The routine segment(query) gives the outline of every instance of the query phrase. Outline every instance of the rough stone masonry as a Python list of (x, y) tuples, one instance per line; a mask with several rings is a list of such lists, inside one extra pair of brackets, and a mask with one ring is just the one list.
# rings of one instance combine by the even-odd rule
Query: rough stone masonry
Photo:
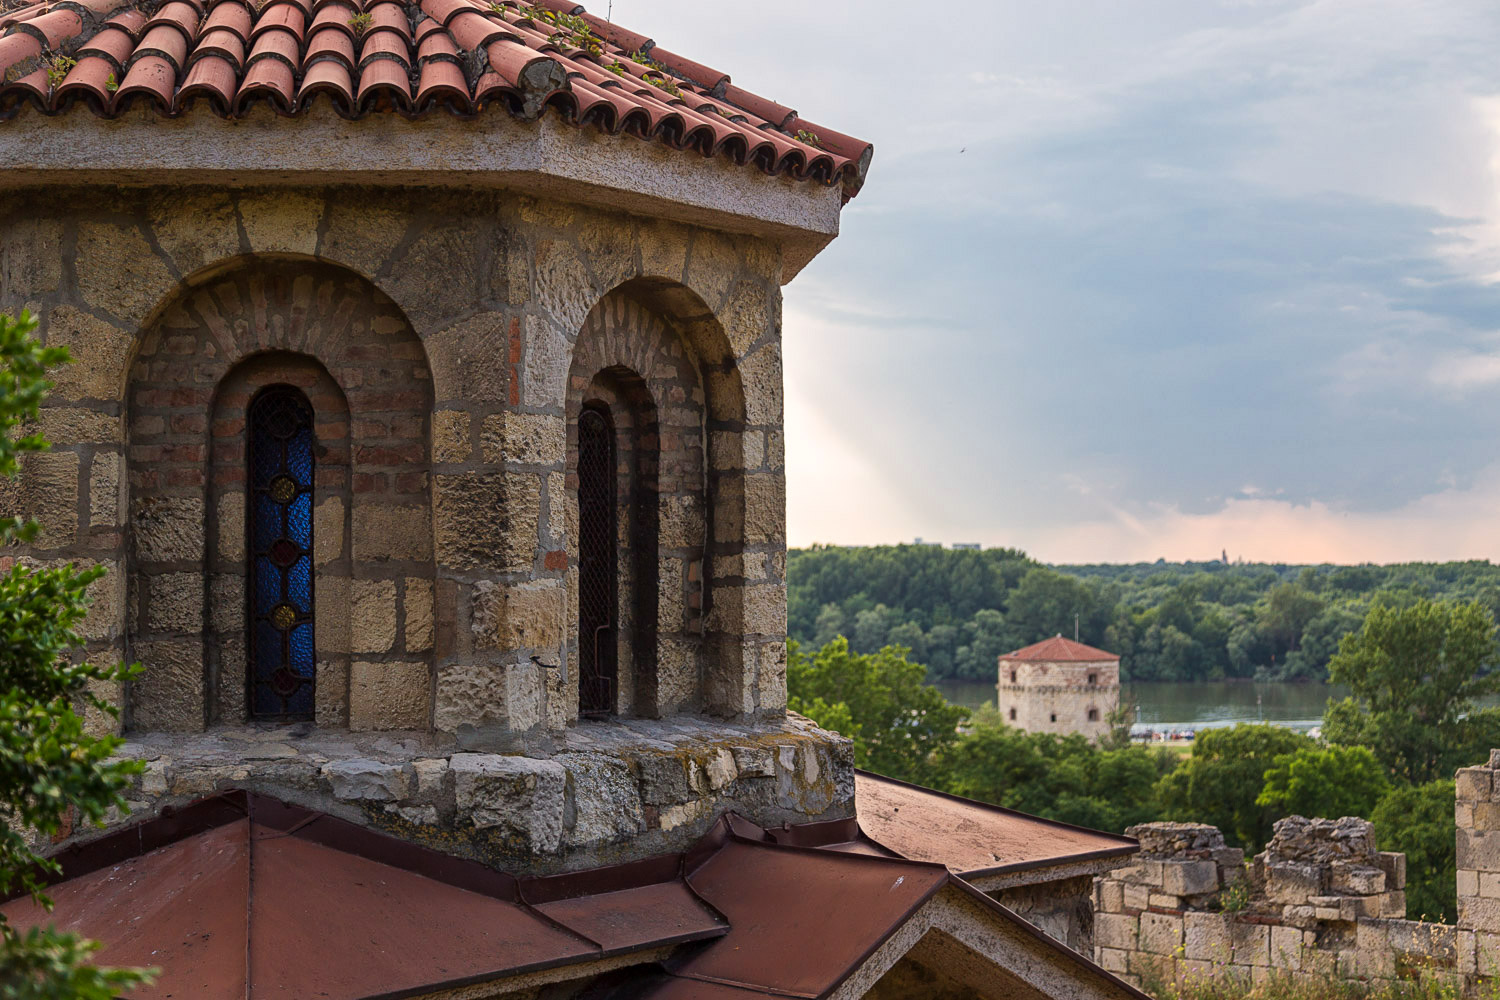
[(1456, 785), (1458, 924), (1453, 925), (1406, 919), (1406, 860), (1403, 854), (1378, 851), (1372, 824), (1360, 818), (1308, 819), (1294, 815), (1277, 823), (1271, 843), (1247, 865), (1240, 849), (1226, 847), (1221, 832), (1211, 825), (1148, 823), (1126, 831), (1140, 840), (1142, 852), (1136, 861), (1095, 881), (1095, 955), (1097, 962), (1138, 985), (1228, 976), (1259, 984), (1276, 975), (1313, 980), (1331, 978), (1372, 982), (1417, 979), (1437, 981), (1474, 995), (1500, 978), (1500, 751), (1493, 750), (1488, 765), (1459, 770)]

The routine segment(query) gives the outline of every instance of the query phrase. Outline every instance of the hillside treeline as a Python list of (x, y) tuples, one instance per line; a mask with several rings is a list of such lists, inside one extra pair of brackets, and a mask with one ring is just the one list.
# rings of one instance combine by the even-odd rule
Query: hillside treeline
[(1407, 607), (1421, 599), (1475, 600), (1500, 615), (1500, 567), (1484, 561), (1358, 566), (1202, 563), (1046, 566), (1013, 549), (953, 550), (930, 546), (904, 545), (854, 548), (820, 546), (788, 552), (789, 635), (815, 649), (842, 635), (856, 653), (873, 653), (890, 644), (910, 648), (912, 659), (927, 666), (929, 679), (993, 680), (998, 655), (1058, 633), (1073, 635), (1076, 614), (1080, 640), (1120, 654), (1126, 680), (1184, 681), (1250, 678), (1265, 680), (1324, 680), (1341, 636), (1356, 629), (1372, 606)]

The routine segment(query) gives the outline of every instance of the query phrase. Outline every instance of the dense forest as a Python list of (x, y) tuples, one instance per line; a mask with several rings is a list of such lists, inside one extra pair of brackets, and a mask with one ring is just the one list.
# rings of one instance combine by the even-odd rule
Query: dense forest
[(927, 666), (929, 679), (993, 679), (998, 655), (1058, 633), (1072, 635), (1076, 621), (1080, 640), (1120, 654), (1125, 679), (1175, 681), (1251, 678), (1266, 680), (1323, 680), (1341, 637), (1357, 628), (1372, 606), (1407, 607), (1422, 599), (1475, 600), (1500, 615), (1500, 567), (1485, 561), (1347, 566), (1208, 562), (1113, 565), (1045, 566), (1014, 549), (954, 550), (924, 544), (857, 548), (820, 546), (788, 552), (789, 635), (815, 649), (842, 635), (855, 653), (874, 653), (889, 645), (908, 647), (912, 659)]

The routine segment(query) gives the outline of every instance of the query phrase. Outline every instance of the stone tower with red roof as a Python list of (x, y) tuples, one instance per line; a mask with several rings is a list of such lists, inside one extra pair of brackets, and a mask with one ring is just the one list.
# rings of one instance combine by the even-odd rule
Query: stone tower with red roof
[(1080, 733), (1097, 740), (1110, 732), (1110, 718), (1119, 705), (1119, 656), (1063, 637), (1059, 635), (998, 657), (997, 705), (1003, 720), (1026, 731), (1060, 734)]

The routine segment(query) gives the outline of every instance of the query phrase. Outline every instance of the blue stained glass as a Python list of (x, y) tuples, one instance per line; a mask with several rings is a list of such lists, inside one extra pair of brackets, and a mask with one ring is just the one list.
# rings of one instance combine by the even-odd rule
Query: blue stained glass
[(301, 493), (286, 507), (286, 536), (305, 548), (309, 546), (312, 523), (312, 493)]
[(300, 625), (292, 629), (289, 636), (289, 664), (298, 676), (311, 678), (313, 674), (315, 660), (313, 627), (309, 625)]
[(286, 573), (286, 600), (305, 616), (312, 613), (312, 579), (310, 559), (304, 556), (291, 566)]
[(259, 717), (312, 718), (315, 701), (314, 575), (309, 554), (313, 544), (312, 499), (315, 472), (313, 414), (304, 394), (289, 386), (275, 386), (262, 391), (251, 404), (247, 424), (252, 483), (251, 553), (252, 615), (249, 688), (252, 714)]
[(254, 600), (252, 606), (257, 616), (268, 614), (272, 608), (281, 601), (282, 573), (267, 556), (257, 556), (254, 579)]

